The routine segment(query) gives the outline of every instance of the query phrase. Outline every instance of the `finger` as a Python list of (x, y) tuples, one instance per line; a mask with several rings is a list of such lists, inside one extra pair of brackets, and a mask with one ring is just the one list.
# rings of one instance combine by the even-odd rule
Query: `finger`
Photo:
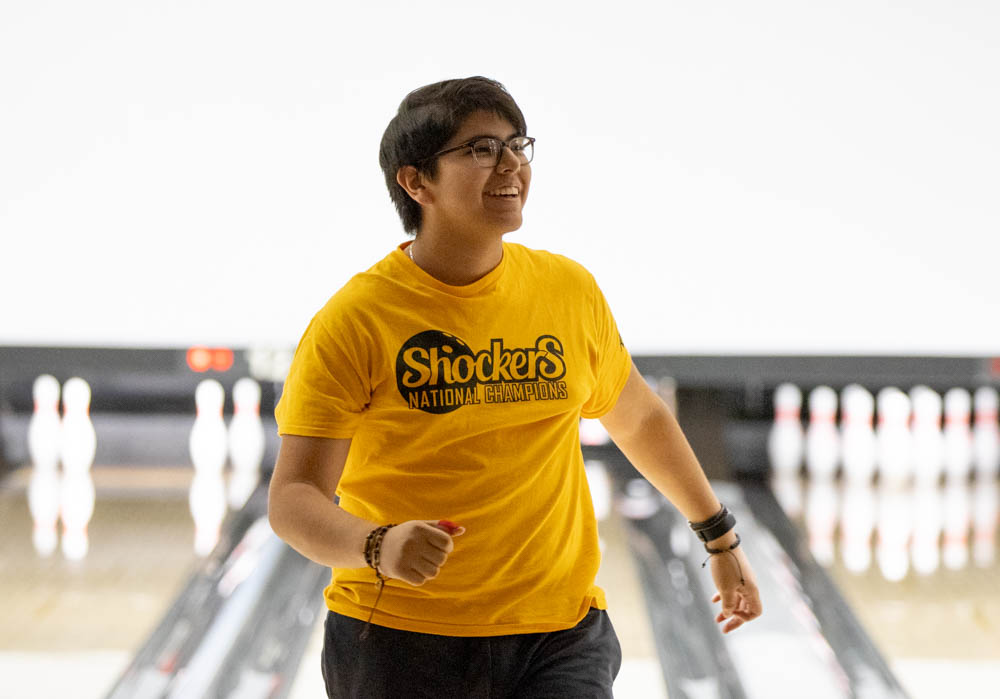
[(443, 527), (439, 527), (437, 521), (424, 521), (423, 524), (428, 525), (422, 529), (425, 535), (425, 540), (433, 546), (445, 552), (450, 552), (453, 547), (452, 538)]
[(719, 602), (721, 598), (721, 596), (718, 592), (712, 597), (711, 601), (714, 602)]
[(415, 562), (412, 567), (420, 575), (426, 580), (429, 580), (437, 577), (440, 567), (422, 559)]
[(735, 591), (728, 591), (722, 595), (723, 614), (728, 617), (734, 613), (738, 607), (739, 603), (739, 598)]
[(414, 586), (419, 586), (423, 585), (425, 581), (425, 577), (411, 568), (401, 572), (399, 575), (398, 579), (402, 580), (407, 583)]
[(425, 551), (421, 554), (423, 559), (430, 564), (439, 567), (444, 564), (448, 557), (447, 553), (435, 548), (432, 548)]
[(745, 621), (750, 621), (761, 616), (761, 611), (753, 609), (750, 605), (745, 603), (738, 610), (734, 611), (732, 617), (737, 617)]
[(743, 619), (738, 617), (734, 617), (724, 626), (722, 630), (724, 634), (727, 634), (734, 630), (738, 628), (744, 623)]

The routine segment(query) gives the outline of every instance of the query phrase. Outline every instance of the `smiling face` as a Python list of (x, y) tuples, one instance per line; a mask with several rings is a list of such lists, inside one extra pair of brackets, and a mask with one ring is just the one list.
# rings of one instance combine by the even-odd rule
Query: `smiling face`
[[(491, 168), (478, 165), (469, 147), (438, 156), (436, 175), (432, 178), (423, 178), (424, 192), (422, 197), (416, 197), (423, 209), (422, 232), (431, 227), (461, 237), (503, 234), (518, 229), (522, 223), (522, 209), (527, 196), (531, 177), (531, 165), (522, 163), (508, 148), (504, 148), (498, 166)], [(491, 112), (474, 112), (463, 123), (456, 133), (440, 150), (445, 150), (481, 137), (492, 137), (505, 142), (519, 134), (509, 121)]]

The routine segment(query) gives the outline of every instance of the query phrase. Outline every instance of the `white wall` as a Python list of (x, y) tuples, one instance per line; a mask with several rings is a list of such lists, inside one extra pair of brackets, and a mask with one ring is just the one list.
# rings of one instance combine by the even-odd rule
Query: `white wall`
[(405, 239), (376, 164), (380, 135), (406, 91), (443, 78), (482, 74), (504, 81), (522, 107), (538, 144), (524, 227), (507, 239), (568, 254), (592, 269), (612, 303), (628, 345), (636, 353), (1000, 354), (1000, 293), (995, 279), (1000, 253), (1000, 9), (992, 2), (785, 1), (583, 2), (501, 6), (464, 2), (76, 2), (57, 0), (0, 4), (0, 344), (183, 346), (197, 343), (294, 345), (309, 318), (342, 283)]

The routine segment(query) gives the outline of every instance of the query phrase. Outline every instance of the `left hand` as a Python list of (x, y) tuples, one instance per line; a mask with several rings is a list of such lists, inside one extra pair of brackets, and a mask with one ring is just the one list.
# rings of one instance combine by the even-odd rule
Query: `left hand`
[[(740, 546), (730, 552), (712, 555), (710, 561), (712, 576), (718, 591), (712, 598), (713, 603), (722, 602), (722, 611), (714, 618), (718, 624), (728, 620), (722, 629), (723, 633), (728, 633), (738, 628), (743, 624), (762, 615), (762, 605), (755, 577), (748, 560)], [(743, 580), (741, 584), (741, 571)]]

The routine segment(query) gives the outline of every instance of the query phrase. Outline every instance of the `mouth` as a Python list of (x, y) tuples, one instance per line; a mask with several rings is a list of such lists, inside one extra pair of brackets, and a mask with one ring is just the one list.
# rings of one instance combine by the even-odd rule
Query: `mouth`
[(486, 196), (492, 197), (494, 198), (511, 200), (518, 199), (520, 194), (520, 189), (516, 186), (503, 186), (491, 191), (486, 191)]

